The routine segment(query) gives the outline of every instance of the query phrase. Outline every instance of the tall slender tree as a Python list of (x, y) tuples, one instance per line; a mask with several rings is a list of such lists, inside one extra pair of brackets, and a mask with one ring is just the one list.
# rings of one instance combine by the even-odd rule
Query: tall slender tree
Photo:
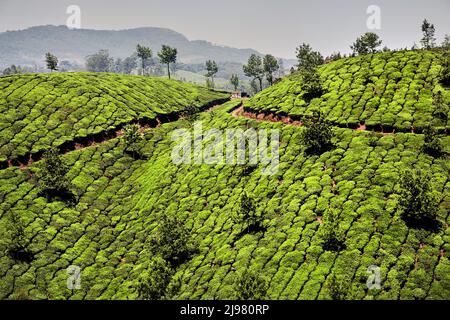
[(264, 67), (263, 62), (261, 57), (256, 55), (257, 54), (252, 54), (249, 59), (247, 65), (243, 65), (243, 70), (246, 76), (253, 78), (254, 81), (258, 80), (260, 86), (260, 90), (263, 90), (262, 83), (264, 76)]
[(167, 65), (167, 71), (169, 79), (171, 78), (170, 71), (170, 64), (172, 63), (176, 63), (177, 57), (177, 53), (178, 53), (176, 48), (173, 48), (167, 45), (163, 45), (161, 50), (158, 54), (158, 56), (160, 60), (160, 62)]
[(142, 46), (139, 44), (138, 44), (136, 49), (137, 55), (141, 60), (142, 74), (143, 76), (144, 74), (146, 63), (152, 56), (152, 50), (148, 47)]
[(270, 85), (272, 85), (274, 80), (274, 72), (275, 72), (279, 69), (279, 65), (277, 59), (272, 55), (269, 54), (264, 57), (263, 62), (264, 71), (266, 75), (266, 78)]
[(235, 91), (237, 91), (239, 84), (239, 79), (238, 75), (234, 74), (232, 74), (230, 81), (230, 82), (233, 86)]
[(424, 49), (430, 49), (434, 47), (435, 45), (436, 38), (435, 37), (435, 29), (434, 25), (430, 23), (425, 19), (422, 24), (421, 28), (423, 33), (423, 37), (420, 41)]
[(207, 72), (206, 77), (211, 78), (212, 88), (214, 88), (214, 77), (216, 73), (217, 75), (218, 70), (218, 66), (216, 62), (212, 60), (208, 60), (207, 62), (206, 60), (206, 68)]

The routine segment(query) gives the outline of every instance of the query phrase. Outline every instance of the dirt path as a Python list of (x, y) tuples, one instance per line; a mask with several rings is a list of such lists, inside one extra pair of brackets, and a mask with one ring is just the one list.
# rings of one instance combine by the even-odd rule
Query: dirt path
[[(243, 117), (259, 121), (280, 122), (289, 125), (298, 126), (302, 126), (303, 124), (299, 117), (281, 115), (277, 115), (272, 113), (258, 113), (253, 111), (245, 110), (242, 105), (231, 111), (231, 115), (235, 117)], [(420, 134), (422, 131), (415, 128), (407, 129), (402, 129), (390, 127), (376, 126), (368, 126), (364, 123), (360, 123), (359, 125), (348, 125), (336, 123), (332, 123), (332, 125), (340, 128), (351, 129), (357, 131), (364, 131), (375, 132), (380, 133), (384, 135), (389, 135), (401, 132), (404, 133), (413, 133)], [(447, 134), (447, 132), (443, 130), (442, 134)]]

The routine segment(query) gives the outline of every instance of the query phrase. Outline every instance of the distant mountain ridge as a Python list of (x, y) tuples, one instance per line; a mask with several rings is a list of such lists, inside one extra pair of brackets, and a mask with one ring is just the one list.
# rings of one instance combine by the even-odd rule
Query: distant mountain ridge
[(45, 52), (52, 52), (61, 60), (66, 60), (80, 64), (84, 64), (84, 58), (88, 55), (96, 52), (101, 49), (108, 49), (112, 57), (125, 58), (133, 53), (138, 43), (151, 47), (155, 55), (163, 43), (176, 47), (179, 53), (179, 61), (185, 63), (203, 63), (208, 59), (212, 59), (218, 62), (232, 62), (245, 63), (251, 54), (262, 54), (252, 49), (240, 49), (217, 45), (201, 40), (190, 40), (180, 33), (169, 29), (153, 27), (149, 27), (121, 30), (105, 30), (79, 29), (71, 30), (64, 26), (57, 26), (48, 25), (32, 27), (24, 30), (14, 31), (8, 31), (0, 33), (0, 67), (5, 67), (12, 64), (21, 65), (43, 65)]

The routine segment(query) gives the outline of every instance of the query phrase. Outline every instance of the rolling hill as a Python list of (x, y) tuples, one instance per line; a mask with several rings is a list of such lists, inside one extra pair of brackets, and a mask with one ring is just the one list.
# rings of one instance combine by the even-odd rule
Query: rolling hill
[[(43, 65), (46, 51), (57, 55), (60, 61), (65, 60), (83, 65), (85, 57), (106, 48), (114, 58), (124, 58), (130, 56), (135, 50), (138, 43), (151, 47), (154, 53), (160, 51), (162, 43), (178, 48), (179, 61), (188, 64), (205, 63), (209, 58), (219, 62), (228, 62), (245, 63), (251, 54), (262, 55), (253, 49), (240, 49), (217, 45), (201, 40), (188, 40), (184, 35), (169, 29), (150, 27), (122, 30), (99, 30), (81, 29), (71, 30), (64, 26), (39, 26), (17, 31), (9, 31), (0, 33), (0, 68), (4, 68), (12, 64), (19, 65)], [(286, 60), (288, 66), (292, 61)]]
[[(144, 159), (134, 159), (124, 152), (122, 136), (113, 137), (76, 150), (61, 151), (62, 157), (70, 169), (67, 176), (76, 191), (77, 201), (73, 204), (50, 200), (40, 194), (34, 176), (42, 161), (21, 166), (14, 163), (0, 170), (0, 297), (12, 299), (139, 299), (139, 277), (156, 272), (150, 261), (156, 255), (150, 241), (168, 216), (178, 216), (197, 245), (197, 250), (175, 267), (170, 280), (170, 299), (235, 299), (237, 281), (244, 271), (251, 270), (267, 281), (267, 299), (332, 299), (328, 283), (336, 276), (347, 281), (346, 299), (450, 299), (450, 199), (448, 122), (433, 121), (432, 91), (446, 90), (439, 82), (439, 63), (433, 51), (383, 53), (340, 60), (323, 66), (320, 71), (326, 88), (324, 95), (307, 103), (302, 98), (302, 83), (295, 74), (246, 101), (234, 100), (217, 107), (205, 109), (198, 115), (204, 129), (278, 129), (280, 133), (280, 162), (274, 175), (263, 175), (261, 165), (251, 168), (241, 165), (175, 164), (170, 156), (176, 144), (171, 135), (177, 129), (192, 130), (192, 121), (175, 116), (159, 125), (145, 128)], [(64, 74), (0, 77), (2, 97), (0, 104), (2, 127), (10, 137), (2, 143), (22, 146), (1, 154), (7, 158), (61, 143), (62, 139), (77, 139), (80, 129), (91, 132), (103, 131), (118, 123), (180, 111), (193, 103), (198, 106), (225, 99), (224, 94), (166, 80), (128, 76), (81, 74)], [(438, 210), (439, 229), (431, 230), (410, 226), (399, 215), (399, 181), (403, 171), (411, 168), (422, 169), (430, 174), (429, 182), (439, 197)], [(333, 125), (333, 147), (320, 154), (306, 154), (300, 141), (304, 128), (299, 121), (319, 108)], [(239, 210), (242, 193), (250, 193), (255, 201), (255, 211), (263, 217), (263, 228), (248, 233), (232, 216)], [(30, 255), (26, 261), (19, 261), (7, 254), (13, 213), (20, 219)], [(341, 250), (328, 250), (323, 240), (324, 216), (334, 207), (344, 240)], [(417, 129), (428, 123), (440, 130), (445, 155), (436, 158), (423, 151), (425, 136)], [(67, 269), (71, 265), (81, 269), (81, 289), (67, 289)], [(380, 267), (381, 288), (368, 290), (368, 270), (373, 266)], [(65, 105), (81, 112), (81, 120), (73, 122), (63, 115), (53, 124), (51, 114), (65, 114)], [(41, 131), (44, 135), (37, 145), (31, 133)], [(33, 131), (23, 131), (25, 123), (35, 123)], [(40, 114), (48, 115), (49, 120), (38, 122)], [(443, 91), (446, 104), (450, 100), (448, 91)]]

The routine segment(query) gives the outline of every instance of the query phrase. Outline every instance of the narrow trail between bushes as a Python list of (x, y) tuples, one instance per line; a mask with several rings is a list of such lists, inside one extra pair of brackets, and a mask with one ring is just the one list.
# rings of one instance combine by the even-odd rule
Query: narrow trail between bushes
[[(143, 131), (149, 130), (158, 127), (163, 124), (176, 121), (181, 119), (181, 113), (174, 112), (163, 115), (159, 115), (154, 118), (149, 118), (145, 117), (140, 119), (135, 119), (118, 125), (114, 128), (97, 133), (91, 134), (84, 137), (76, 137), (73, 139), (65, 142), (57, 147), (60, 154), (65, 154), (72, 151), (82, 149), (109, 141), (123, 135), (123, 130), (126, 125), (133, 124), (139, 124)], [(41, 160), (44, 152), (44, 150), (40, 150), (40, 151), (13, 158), (0, 162), (0, 171), (9, 167), (18, 167), (22, 170), (26, 169), (33, 163)], [(230, 100), (227, 98), (223, 99), (214, 100), (204, 106), (200, 107), (199, 112), (206, 112)]]
[[(300, 126), (304, 126), (300, 116), (276, 115), (278, 114), (263, 112), (256, 112), (252, 110), (244, 109), (244, 105), (240, 105), (234, 109), (230, 112), (232, 116), (237, 117), (243, 117), (254, 120), (258, 121), (277, 122), (282, 123), (287, 125)], [(372, 126), (367, 125), (363, 123), (358, 124), (360, 125), (342, 124), (332, 122), (331, 124), (336, 127), (358, 131), (364, 131), (380, 133), (384, 135), (391, 135), (397, 133), (407, 133), (420, 134), (422, 133), (422, 129), (413, 128), (409, 129), (401, 129), (393, 127), (384, 127), (380, 125)], [(442, 130), (441, 134), (447, 134), (447, 130)]]

